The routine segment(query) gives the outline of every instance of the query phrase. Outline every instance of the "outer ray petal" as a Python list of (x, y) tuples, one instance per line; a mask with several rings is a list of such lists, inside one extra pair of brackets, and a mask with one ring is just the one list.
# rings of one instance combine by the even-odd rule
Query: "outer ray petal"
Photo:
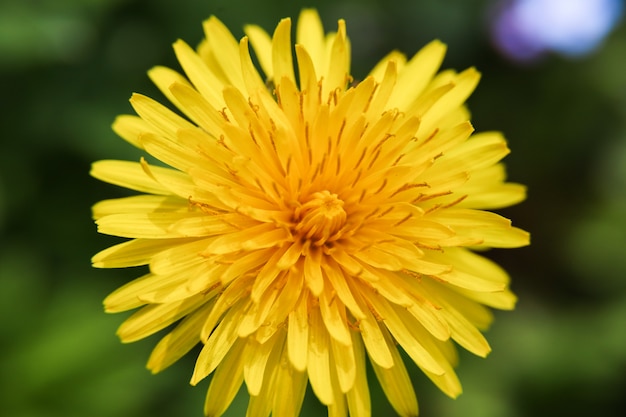
[(107, 160), (101, 160), (92, 164), (90, 175), (99, 180), (130, 189), (150, 194), (165, 195), (172, 194), (170, 190), (160, 184), (145, 173), (139, 163), (127, 161)]
[[(99, 268), (119, 268), (144, 265), (148, 264), (152, 258), (158, 253), (171, 247), (174, 242), (169, 239), (134, 239), (105, 249), (93, 256), (92, 261), (93, 266)], [(192, 239), (181, 239), (174, 244), (182, 244), (190, 241)]]
[(213, 52), (218, 55), (216, 62), (220, 66), (223, 73), (228, 79), (230, 83), (239, 89), (244, 91), (245, 87), (242, 75), (238, 43), (226, 26), (216, 17), (213, 16), (206, 20), (203, 25), (207, 40)]
[(442, 366), (433, 356), (420, 342), (412, 337), (410, 330), (402, 319), (398, 315), (394, 308), (385, 300), (373, 293), (366, 292), (365, 296), (377, 313), (383, 320), (390, 332), (411, 358), (412, 360), (422, 368), (437, 375), (442, 375), (445, 371)]
[(193, 88), (187, 79), (178, 72), (166, 67), (161, 66), (157, 66), (148, 71), (149, 76), (152, 81), (166, 97), (171, 103), (175, 104), (177, 108), (185, 113), (185, 115), (189, 116), (185, 110), (186, 110), (177, 99), (170, 91), (170, 86), (175, 83), (184, 85), (190, 88)]
[(274, 73), (272, 63), (272, 39), (265, 30), (255, 25), (244, 25), (244, 31), (249, 38), (254, 50), (260, 65), (264, 72), (267, 79), (272, 81), (274, 78)]
[(144, 307), (130, 317), (122, 324), (118, 330), (118, 334), (122, 341), (126, 343), (142, 339), (166, 327), (195, 310), (206, 301), (206, 296), (202, 294), (198, 294), (187, 299), (166, 304), (157, 304)]
[(280, 346), (284, 343), (284, 334), (283, 337), (277, 336), (272, 337), (266, 342), (262, 344), (253, 340), (249, 340), (242, 356), (244, 363), (243, 372), (244, 370), (244, 377), (248, 391), (251, 396), (258, 396), (263, 386), (265, 372), (272, 371), (267, 369), (268, 360), (273, 351), (282, 349)]
[(326, 71), (326, 79), (323, 86), (322, 97), (325, 97), (329, 94), (334, 91), (340, 92), (344, 90), (348, 80), (350, 68), (350, 54), (349, 43), (346, 36), (346, 32), (345, 21), (339, 19), (337, 33), (333, 41)]
[(298, 20), (296, 35), (296, 43), (300, 45), (308, 53), (315, 68), (316, 72), (321, 73), (325, 68), (325, 47), (324, 43), (325, 37), (322, 24), (318, 12), (314, 9), (303, 9), (300, 13)]
[(414, 98), (419, 96), (435, 74), (441, 64), (447, 47), (441, 42), (436, 40), (423, 47), (411, 60), (404, 65), (399, 75), (397, 84), (393, 94), (389, 101), (389, 107), (406, 108)]
[(194, 86), (214, 108), (220, 109), (223, 108), (223, 101), (221, 97), (221, 90), (224, 86), (222, 81), (214, 74), (210, 70), (205, 63), (197, 54), (194, 50), (182, 40), (179, 40), (174, 43), (173, 47), (178, 60), (185, 72), (187, 76)]
[(335, 386), (334, 388), (331, 382), (330, 355), (329, 337), (323, 323), (319, 312), (312, 310), (309, 316), (310, 327), (308, 353), (308, 358), (307, 371), (312, 388), (316, 395), (323, 404), (328, 405), (333, 403)]
[(372, 366), (384, 392), (396, 412), (403, 417), (416, 417), (418, 414), (418, 405), (411, 381), (402, 359), (391, 338), (386, 329), (381, 328), (382, 333), (390, 350), (394, 366), (387, 368), (381, 367), (376, 361), (372, 360)]
[[(211, 373), (222, 363), (224, 359), (233, 354), (233, 351), (241, 350), (245, 344), (245, 339), (239, 339), (237, 335), (237, 329), (242, 313), (240, 309), (232, 308), (226, 315), (204, 343), (204, 346), (198, 357), (192, 378), (190, 384), (195, 385)], [(241, 367), (241, 371), (243, 375), (243, 359), (239, 358), (237, 360), (241, 362), (236, 365)], [(214, 375), (211, 385), (217, 382)]]
[(365, 352), (362, 340), (355, 331), (352, 334), (352, 343), (355, 360), (355, 372), (354, 385), (352, 389), (346, 393), (347, 402), (350, 415), (364, 417), (371, 417), (371, 406), (369, 390), (367, 379), (365, 359)]
[(243, 381), (243, 362), (241, 354), (245, 345), (245, 340), (239, 340), (228, 353), (216, 371), (209, 387), (206, 397), (204, 411), (206, 416), (221, 416), (226, 410), (239, 390)]
[(190, 129), (194, 127), (191, 123), (160, 104), (152, 99), (138, 93), (134, 93), (131, 98), (130, 102), (134, 109), (140, 117), (152, 126), (158, 134), (170, 139), (176, 138), (177, 129)]
[(160, 340), (153, 350), (148, 361), (147, 366), (153, 373), (157, 373), (170, 366), (188, 352), (200, 342), (199, 328), (201, 323), (213, 306), (213, 302), (209, 302), (182, 320), (173, 330)]
[(274, 82), (279, 83), (284, 77), (295, 83), (295, 79), (293, 65), (291, 49), (291, 39), (290, 35), (291, 29), (291, 19), (287, 18), (281, 20), (275, 30), (272, 41), (272, 70)]
[(307, 296), (306, 293), (301, 296), (299, 301), (296, 306), (289, 315), (287, 343), (288, 357), (292, 365), (297, 371), (302, 372), (306, 370), (308, 359), (309, 329)]
[(332, 340), (348, 347), (351, 343), (350, 331), (348, 328), (347, 322), (345, 314), (345, 309), (343, 305), (339, 300), (335, 300), (334, 290), (331, 294), (332, 290), (327, 286), (319, 299), (320, 311), (324, 324)]
[(140, 117), (132, 115), (121, 115), (117, 116), (112, 126), (114, 132), (137, 148), (143, 149), (143, 147), (139, 140), (140, 133), (151, 130), (150, 125)]
[(377, 321), (365, 300), (356, 290), (355, 286), (351, 284), (351, 290), (355, 292), (356, 299), (364, 313), (364, 317), (357, 322), (366, 349), (371, 361), (381, 368), (388, 369), (394, 366), (394, 358), (392, 350), (393, 346), (389, 345), (387, 340)]
[(354, 387), (357, 375), (357, 365), (354, 350), (352, 346), (352, 338), (350, 341), (350, 345), (348, 346), (339, 342), (333, 338), (330, 338), (330, 342), (332, 355), (332, 362), (335, 368), (334, 372), (336, 372), (339, 386), (342, 393), (346, 393), (353, 389)]
[(292, 366), (283, 366), (287, 363), (286, 350), (283, 348), (281, 357), (274, 363), (275, 377), (273, 397), (273, 404), (272, 417), (289, 417), (299, 415), (306, 390), (307, 382), (307, 373), (295, 370)]

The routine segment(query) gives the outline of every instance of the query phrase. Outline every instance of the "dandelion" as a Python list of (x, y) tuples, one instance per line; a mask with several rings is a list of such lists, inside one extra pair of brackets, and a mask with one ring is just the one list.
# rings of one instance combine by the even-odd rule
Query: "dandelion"
[[(490, 210), (508, 206), (526, 198), (524, 186), (506, 182), (502, 159), (509, 151), (502, 135), (494, 132), (474, 134), (464, 103), (480, 79), (476, 69), (438, 72), (446, 47), (434, 40), (409, 60), (396, 51), (389, 54), (359, 83), (350, 76), (350, 45), (342, 19), (335, 33), (325, 34), (317, 12), (303, 9), (297, 24), (294, 66), (290, 19), (282, 19), (271, 36), (257, 26), (247, 26), (239, 43), (215, 16), (204, 22), (206, 38), (196, 50), (179, 40), (173, 46), (185, 75), (164, 67), (153, 68), (148, 75), (178, 111), (173, 111), (142, 94), (134, 94), (130, 101), (137, 114), (119, 116), (112, 127), (123, 138), (162, 163), (107, 160), (94, 163), (91, 174), (103, 181), (139, 192), (137, 196), (101, 201), (92, 208), (99, 232), (131, 239), (94, 255), (93, 264), (100, 269), (149, 265), (148, 273), (113, 292), (103, 302), (108, 313), (140, 308), (121, 325), (118, 333), (123, 342), (133, 342), (168, 328), (148, 359), (148, 369), (159, 372), (202, 343), (190, 383), (194, 385), (212, 373), (204, 410), (207, 416), (222, 416), (244, 382), (249, 395), (248, 416), (298, 416), (308, 383), (332, 416), (369, 416), (371, 412), (365, 361), (369, 361), (391, 405), (401, 417), (418, 415), (417, 402), (401, 350), (446, 394), (455, 398), (462, 390), (453, 368), (456, 362), (455, 343), (481, 357), (491, 350), (481, 331), (493, 321), (489, 308), (512, 309), (516, 303), (505, 270), (473, 250), (494, 247), (508, 248), (528, 245), (529, 235)], [(254, 50), (263, 77), (251, 58), (249, 43)]]

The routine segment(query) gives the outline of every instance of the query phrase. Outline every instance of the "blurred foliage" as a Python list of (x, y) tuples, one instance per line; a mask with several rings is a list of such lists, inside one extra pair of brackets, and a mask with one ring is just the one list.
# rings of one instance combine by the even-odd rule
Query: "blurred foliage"
[[(99, 200), (123, 195), (123, 191), (88, 178), (89, 162), (109, 158), (138, 158), (138, 153), (111, 132), (110, 123), (117, 114), (132, 111), (126, 101), (133, 90), (160, 97), (144, 72), (155, 64), (176, 66), (170, 44), (179, 37), (193, 44), (201, 40), (201, 20), (214, 13), (240, 37), (242, 24), (255, 22), (270, 30), (282, 16), (296, 16), (301, 7), (313, 4), (298, 1), (196, 0), (1, 0), (0, 5), (0, 123), (2, 127), (0, 165), (0, 407), (4, 416), (21, 417), (201, 416), (206, 382), (195, 388), (188, 386), (194, 359), (193, 354), (156, 377), (143, 368), (156, 338), (124, 346), (113, 335), (124, 316), (103, 314), (100, 300), (122, 283), (141, 274), (138, 270), (106, 271), (90, 269), (89, 257), (117, 240), (97, 235), (90, 219), (90, 205)], [(517, 311), (497, 314), (497, 321), (487, 336), (495, 349), (487, 361), (462, 353), (459, 373), (466, 392), (454, 402), (440, 393), (415, 368), (411, 368), (423, 416), (520, 417), (540, 415), (617, 416), (625, 408), (626, 362), (626, 93), (626, 29), (621, 25), (595, 54), (572, 61), (552, 56), (538, 63), (519, 66), (498, 56), (488, 40), (488, 0), (365, 0), (323, 1), (315, 3), (329, 30), (339, 16), (346, 18), (354, 50), (354, 74), (357, 79), (387, 51), (397, 48), (411, 55), (432, 38), (440, 38), (450, 46), (444, 67), (478, 67), (484, 78), (469, 102), (477, 130), (504, 130), (513, 152), (507, 159), (511, 180), (529, 185), (529, 201), (501, 212), (534, 234), (532, 247), (513, 251), (492, 251), (491, 255), (509, 270), (520, 299)], [(371, 376), (374, 416), (394, 414)], [(303, 416), (326, 414), (312, 395), (307, 396)], [(247, 402), (243, 391), (227, 415), (242, 416)]]

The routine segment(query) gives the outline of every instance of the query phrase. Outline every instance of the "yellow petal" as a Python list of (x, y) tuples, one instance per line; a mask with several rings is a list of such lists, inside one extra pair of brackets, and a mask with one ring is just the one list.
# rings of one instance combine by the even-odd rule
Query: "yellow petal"
[(98, 219), (105, 216), (110, 215), (124, 213), (138, 213), (188, 211), (189, 207), (189, 202), (183, 199), (173, 196), (149, 195), (134, 196), (116, 199), (105, 200), (101, 201), (94, 205), (92, 209), (94, 219)]
[(221, 294), (217, 299), (214, 307), (203, 324), (201, 331), (201, 340), (207, 340), (221, 320), (223, 315), (227, 313), (231, 308), (240, 307), (244, 307), (248, 301), (248, 295), (252, 284), (253, 278), (249, 276), (245, 276), (232, 282)]
[(222, 109), (224, 106), (223, 100), (221, 96), (221, 92), (224, 86), (223, 82), (212, 72), (194, 50), (182, 40), (178, 40), (173, 46), (178, 60), (185, 72), (187, 76), (194, 86), (210, 104), (213, 108)]
[(437, 375), (442, 375), (445, 371), (440, 363), (433, 356), (432, 352), (428, 351), (423, 345), (420, 340), (413, 337), (411, 330), (399, 316), (396, 310), (386, 301), (372, 292), (365, 291), (367, 299), (380, 316), (384, 319), (384, 323), (394, 337), (415, 363), (419, 365), (420, 367)]
[(397, 83), (389, 102), (389, 107), (397, 107), (401, 109), (405, 109), (415, 97), (419, 97), (420, 94), (430, 81), (440, 66), (446, 51), (446, 45), (437, 40), (435, 40), (426, 45), (411, 58), (403, 67), (399, 74)]
[(469, 300), (455, 292), (443, 287), (441, 284), (428, 281), (423, 283), (426, 290), (430, 293), (429, 297), (441, 307), (441, 314), (449, 324), (452, 338), (463, 347), (476, 355), (485, 357), (491, 350), (487, 341), (476, 327), (487, 328), (491, 322), (492, 318), (491, 314), (481, 305)]
[(439, 252), (432, 252), (427, 256), (435, 262), (447, 262), (451, 265), (452, 269), (448, 272), (436, 275), (438, 279), (458, 287), (475, 291), (488, 292), (492, 292), (503, 291), (506, 287), (506, 282), (503, 282), (500, 274), (492, 276), (488, 275), (492, 270), (494, 274), (498, 273), (497, 267), (487, 270), (482, 273), (474, 268), (468, 269), (463, 264), (457, 263), (453, 257), (456, 248), (446, 248), (444, 253), (449, 253), (450, 256), (443, 255)]
[[(377, 117), (383, 113), (383, 109), (388, 108), (388, 101), (394, 90), (397, 80), (397, 76), (398, 66), (395, 60), (387, 61), (382, 77), (378, 81), (377, 89), (374, 97), (372, 100), (368, 109), (368, 113), (369, 117)], [(370, 75), (375, 79), (377, 78), (373, 75)]]
[(187, 353), (200, 342), (199, 328), (213, 305), (210, 301), (181, 321), (173, 330), (160, 340), (151, 353), (147, 366), (153, 373), (158, 373), (171, 365)]
[(354, 297), (353, 292), (348, 285), (347, 281), (351, 280), (350, 276), (346, 276), (338, 265), (332, 260), (327, 257), (326, 262), (322, 263), (322, 267), (326, 277), (332, 286), (337, 295), (341, 301), (350, 311), (353, 316), (358, 319), (365, 317), (362, 307), (357, 302)]
[(239, 51), (242, 69), (243, 78), (249, 95), (254, 96), (260, 93), (267, 94), (268, 92), (267, 87), (263, 81), (252, 61), (249, 50), (249, 40), (247, 36), (241, 39), (239, 46)]
[(385, 75), (390, 63), (393, 63), (396, 67), (397, 70), (401, 70), (405, 66), (406, 62), (406, 56), (402, 53), (396, 50), (393, 50), (381, 59), (374, 67), (370, 72), (369, 75), (375, 78), (377, 82), (381, 82)]
[(421, 118), (425, 114), (446, 94), (455, 87), (454, 81), (450, 80), (451, 81), (435, 88), (432, 87), (435, 82), (431, 83), (431, 87), (408, 107), (405, 114), (415, 117)]
[(169, 139), (175, 138), (178, 129), (188, 129), (194, 127), (191, 123), (160, 104), (154, 100), (138, 93), (134, 93), (131, 97), (130, 102), (137, 114), (151, 126), (155, 130), (156, 134), (161, 135)]
[(304, 284), (304, 280), (300, 272), (292, 268), (283, 278), (284, 285), (279, 284), (282, 288), (275, 302), (272, 304), (266, 320), (256, 333), (256, 339), (261, 343), (263, 343), (276, 332), (283, 328), (287, 321), (291, 312), (297, 307), (299, 295), (303, 294)]
[[(195, 385), (211, 373), (221, 364), (224, 366), (224, 362), (228, 362), (233, 351), (241, 350), (245, 339), (241, 339), (236, 343), (238, 339), (237, 330), (242, 309), (232, 308), (213, 331), (208, 340), (204, 341), (204, 346), (197, 359), (192, 378), (190, 384)], [(240, 363), (241, 370), (243, 374), (243, 363)], [(213, 377), (212, 386), (215, 381), (216, 376)]]
[(450, 208), (443, 210), (437, 210), (428, 215), (429, 218), (450, 227), (461, 236), (480, 239), (482, 245), (494, 247), (513, 248), (528, 245), (530, 237), (528, 233), (518, 228), (511, 226), (510, 220), (491, 212), (477, 210)]
[(309, 332), (307, 298), (304, 294), (300, 299), (296, 306), (289, 314), (287, 343), (288, 357), (293, 367), (303, 373), (306, 369), (307, 363)]
[(414, 318), (415, 317), (426, 330), (435, 337), (440, 340), (448, 340), (451, 335), (450, 327), (443, 314), (431, 304), (423, 302), (416, 302), (408, 308), (408, 310)]
[(160, 252), (177, 245), (187, 243), (190, 239), (171, 240), (169, 239), (136, 239), (112, 246), (94, 255), (92, 259), (92, 265), (97, 268), (120, 268), (144, 265), (149, 263), (153, 256)]
[(146, 302), (141, 300), (138, 295), (153, 287), (162, 285), (164, 281), (167, 281), (167, 277), (157, 276), (153, 274), (147, 274), (143, 276), (135, 279), (118, 288), (113, 292), (107, 296), (103, 302), (105, 311), (108, 312), (113, 313), (125, 311), (139, 307), (146, 304)]
[(112, 127), (115, 133), (139, 149), (143, 149), (143, 145), (139, 142), (139, 134), (152, 130), (152, 127), (144, 120), (138, 116), (130, 115), (121, 115), (116, 117)]
[(258, 396), (263, 386), (264, 377), (266, 372), (271, 372), (271, 370), (266, 370), (269, 358), (274, 349), (280, 349), (284, 341), (284, 334), (282, 338), (276, 335), (262, 344), (252, 340), (248, 340), (246, 347), (242, 356), (244, 363), (243, 371), (246, 384), (248, 391), (251, 396)]
[(174, 141), (167, 139), (162, 136), (155, 135), (150, 133), (145, 133), (140, 136), (140, 140), (146, 151), (159, 160), (173, 167), (185, 172), (196, 166), (201, 166), (208, 162), (208, 161), (193, 150), (189, 149)]
[[(382, 278), (377, 281), (371, 283), (372, 287), (378, 291), (378, 293), (394, 304), (405, 308), (434, 336), (440, 340), (447, 340), (450, 336), (450, 330), (444, 318), (434, 306), (426, 302), (424, 297), (411, 295), (413, 294), (420, 294), (420, 291), (415, 291), (414, 287), (418, 286), (417, 279), (414, 277), (387, 271), (379, 271), (375, 272)], [(413, 288), (407, 286), (406, 280), (413, 280)]]
[(223, 73), (227, 78), (231, 84), (243, 91), (245, 87), (241, 71), (240, 53), (238, 43), (226, 26), (215, 16), (212, 16), (204, 22), (204, 29), (206, 37), (212, 51), (216, 58), (216, 62), (220, 66)]
[(272, 417), (289, 417), (301, 415), (300, 413), (307, 386), (307, 374), (296, 370), (292, 367), (283, 365), (287, 363), (285, 350), (283, 350), (283, 355), (274, 363), (275, 375), (273, 398)]
[(248, 273), (251, 271), (255, 270), (266, 263), (274, 251), (272, 248), (254, 251), (250, 251), (244, 255), (238, 255), (231, 261), (227, 263), (227, 269), (222, 273), (221, 280), (225, 286), (235, 279)]
[(261, 269), (255, 279), (250, 295), (252, 300), (256, 303), (260, 302), (263, 295), (269, 287), (276, 282), (277, 282), (279, 277), (284, 276), (285, 272), (278, 269), (276, 266), (277, 261), (282, 257), (284, 250), (282, 249), (277, 251), (270, 257), (265, 265)]
[(277, 268), (283, 270), (291, 268), (301, 258), (303, 248), (302, 243), (298, 241), (293, 243), (289, 246), (287, 250), (278, 261), (276, 265)]
[[(171, 94), (176, 100), (187, 115), (192, 120), (207, 132), (215, 138), (219, 138), (223, 131), (223, 125), (225, 121), (223, 118), (207, 99), (191, 86), (177, 82), (174, 82), (168, 87)], [(197, 132), (197, 135), (202, 133), (197, 129), (194, 128), (190, 129), (178, 129), (177, 136), (180, 141), (181, 131), (190, 132)]]
[(206, 416), (221, 416), (229, 406), (243, 383), (243, 362), (241, 354), (245, 345), (245, 340), (239, 340), (232, 348), (216, 371), (210, 384), (205, 401), (204, 412)]
[[(387, 340), (384, 335), (383, 330), (364, 301), (360, 294), (355, 294), (357, 302), (363, 307), (364, 317), (357, 322), (361, 333), (362, 338), (368, 354), (373, 364), (376, 363), (379, 367), (387, 369), (394, 366), (394, 358), (391, 350), (393, 347), (389, 345)], [(351, 286), (352, 290), (355, 288)]]
[(142, 339), (168, 326), (196, 309), (206, 301), (206, 295), (199, 294), (183, 300), (165, 304), (151, 305), (144, 307), (132, 315), (122, 324), (118, 330), (118, 334), (122, 341), (127, 343)]
[(170, 91), (170, 86), (176, 83), (177, 84), (184, 85), (189, 88), (193, 88), (186, 78), (176, 71), (166, 67), (161, 66), (157, 66), (148, 71), (148, 75), (152, 81), (166, 97), (171, 103), (175, 104), (178, 109), (182, 111), (188, 116), (185, 108)]
[(387, 345), (388, 345), (394, 365), (387, 368), (380, 366), (376, 361), (372, 360), (371, 363), (376, 375), (385, 394), (396, 412), (403, 417), (414, 417), (418, 415), (418, 404), (412, 384), (407, 371), (400, 355), (391, 337), (386, 330), (383, 333)]
[(152, 166), (148, 164), (146, 160), (142, 158), (139, 164), (145, 175), (152, 179), (170, 193), (189, 200), (190, 196), (196, 202), (215, 206), (215, 199), (212, 195), (208, 195), (204, 190), (200, 189), (195, 185), (190, 176), (182, 172), (168, 168), (157, 166)]
[(352, 416), (371, 417), (371, 405), (369, 389), (367, 377), (365, 358), (365, 354), (362, 340), (356, 332), (352, 332), (352, 345), (354, 350), (355, 366), (355, 372), (354, 385), (352, 389), (346, 393), (346, 397), (349, 411)]
[(468, 290), (461, 288), (457, 288), (456, 291), (470, 299), (491, 307), (503, 310), (513, 310), (517, 301), (517, 297), (508, 289), (496, 292), (479, 292)]
[(333, 41), (329, 58), (327, 63), (326, 76), (323, 84), (322, 97), (326, 97), (335, 90), (340, 91), (344, 91), (346, 87), (350, 73), (350, 46), (347, 38), (345, 21), (340, 19), (338, 23), (338, 29)]
[(272, 59), (273, 79), (275, 83), (279, 83), (284, 77), (295, 83), (291, 46), (291, 39), (290, 35), (291, 29), (291, 18), (285, 18), (280, 21), (275, 30), (272, 40)]
[[(263, 223), (248, 228), (244, 230), (226, 234), (219, 237), (206, 248), (206, 253), (217, 254), (225, 254), (239, 251), (243, 249), (248, 251), (278, 246), (284, 242), (288, 237), (288, 233), (272, 224)], [(273, 263), (272, 267), (276, 266)]]
[[(156, 213), (139, 213), (117, 214), (108, 215), (101, 218), (96, 221), (100, 233), (124, 237), (137, 238), (171, 238), (192, 237), (176, 231), (172, 228), (172, 224), (189, 218), (189, 213), (170, 212), (162, 213), (158, 212)], [(211, 223), (216, 233), (221, 233), (231, 231), (233, 227), (218, 220), (205, 219), (207, 225)]]
[(150, 268), (153, 273), (164, 275), (175, 273), (183, 269), (187, 269), (190, 267), (197, 266), (204, 263), (209, 263), (208, 260), (200, 255), (201, 250), (206, 247), (211, 239), (197, 239), (186, 242), (177, 245), (172, 245), (168, 248), (154, 255), (150, 263)]
[(355, 349), (352, 345), (352, 339), (349, 333), (350, 341), (348, 345), (341, 343), (334, 338), (330, 338), (331, 351), (332, 353), (331, 367), (334, 366), (341, 392), (346, 393), (354, 388), (357, 374), (357, 365), (354, 350)]
[(244, 25), (244, 31), (249, 38), (255, 52), (256, 57), (268, 80), (274, 80), (274, 73), (272, 65), (272, 40), (268, 33), (258, 26), (254, 25)]
[(319, 297), (321, 295), (324, 285), (324, 281), (321, 268), (321, 258), (319, 252), (310, 252), (304, 259), (304, 268), (303, 273), (308, 287), (314, 295)]
[(104, 301), (105, 311), (110, 312), (122, 311), (126, 307), (138, 304), (148, 304), (150, 301), (142, 296), (162, 290), (169, 292), (173, 289), (185, 284), (189, 278), (186, 274), (186, 269), (183, 274), (173, 275), (162, 275), (148, 274), (125, 285), (119, 288), (108, 296)]
[(347, 320), (345, 314), (345, 307), (340, 301), (335, 299), (335, 292), (327, 286), (319, 299), (321, 316), (326, 329), (333, 340), (345, 346), (351, 345), (350, 330), (348, 329)]
[(172, 194), (168, 189), (157, 182), (145, 173), (139, 163), (127, 161), (107, 160), (102, 160), (92, 164), (90, 175), (102, 181), (130, 189), (151, 194), (156, 194), (165, 195)]
[(302, 104), (302, 112), (307, 119), (313, 120), (319, 110), (320, 100), (319, 94), (320, 94), (317, 76), (313, 62), (313, 60), (306, 49), (300, 45), (296, 45), (296, 56), (298, 59), (298, 70), (300, 78), (300, 91), (302, 92), (301, 97), (303, 97)]
[(456, 146), (466, 141), (470, 136), (474, 130), (473, 126), (467, 121), (465, 121), (446, 129), (424, 129), (421, 122), (416, 136), (418, 140), (409, 144), (406, 151), (406, 155), (404, 159), (410, 161), (416, 166), (420, 167), (425, 166), (431, 166), (436, 158)]
[(300, 13), (297, 26), (296, 35), (296, 43), (302, 46), (310, 58), (317, 72), (325, 71), (325, 49), (324, 40), (325, 36), (321, 20), (318, 13), (315, 9), (303, 9)]
[[(459, 163), (463, 163), (468, 166), (473, 170), (479, 170), (495, 164), (510, 152), (503, 135), (499, 132), (482, 132), (473, 135), (469, 140), (457, 147), (447, 152), (444, 157), (456, 160)], [(437, 167), (437, 164), (442, 163), (440, 158), (433, 168)]]
[[(332, 403), (328, 405), (328, 417), (348, 417), (348, 411), (345, 396), (340, 389), (336, 388), (334, 391), (334, 399)], [(339, 382), (336, 370), (336, 368), (333, 363), (335, 359), (331, 356), (331, 383), (334, 387), (339, 387)]]
[[(268, 288), (259, 299), (258, 301), (251, 302), (244, 311), (238, 327), (238, 333), (239, 337), (246, 337), (258, 331), (260, 327), (266, 323), (272, 307), (278, 302), (276, 301), (281, 290), (278, 285), (273, 285)], [(277, 281), (283, 281), (284, 277), (275, 279)]]
[(469, 68), (458, 75), (454, 81), (455, 86), (433, 105), (429, 110), (422, 118), (422, 123), (418, 132), (428, 132), (444, 117), (450, 113), (450, 111), (456, 109), (464, 103), (476, 87), (480, 79), (480, 73), (473, 68)]
[(490, 281), (478, 275), (474, 275), (466, 272), (458, 268), (455, 268), (451, 271), (437, 276), (437, 278), (443, 281), (456, 286), (459, 287), (475, 291), (486, 292), (497, 292), (505, 290), (506, 284), (499, 282)]
[(464, 188), (457, 190), (461, 194), (469, 195), (456, 207), (460, 208), (481, 209), (497, 209), (514, 205), (526, 199), (526, 193), (527, 187), (523, 185), (514, 183), (506, 183), (488, 187), (476, 187), (472, 189)]
[(328, 405), (333, 403), (334, 399), (334, 388), (331, 383), (330, 364), (330, 354), (329, 337), (320, 315), (318, 311), (314, 310), (310, 312), (309, 321), (310, 325), (307, 368), (310, 383), (314, 393), (323, 404)]

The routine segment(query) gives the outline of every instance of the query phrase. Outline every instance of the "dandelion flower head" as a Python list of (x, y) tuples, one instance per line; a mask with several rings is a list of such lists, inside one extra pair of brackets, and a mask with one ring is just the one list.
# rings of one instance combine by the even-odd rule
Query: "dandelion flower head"
[(193, 385), (212, 374), (204, 409), (206, 416), (222, 416), (244, 382), (249, 395), (248, 416), (298, 416), (308, 383), (332, 416), (369, 416), (371, 412), (366, 366), (368, 360), (391, 405), (401, 417), (418, 415), (418, 405), (401, 350), (446, 394), (455, 398), (462, 390), (454, 370), (457, 344), (482, 357), (491, 350), (481, 332), (493, 321), (490, 308), (511, 309), (516, 304), (506, 271), (474, 250), (493, 247), (508, 248), (528, 245), (529, 235), (490, 210), (515, 204), (526, 198), (524, 186), (507, 182), (501, 160), (509, 151), (501, 133), (474, 133), (465, 104), (480, 77), (476, 69), (438, 71), (446, 50), (441, 42), (433, 41), (409, 59), (397, 51), (385, 56), (363, 80), (354, 81), (350, 72), (350, 46), (343, 19), (335, 31), (326, 35), (316, 10), (302, 10), (296, 27), (293, 53), (291, 19), (282, 19), (271, 36), (258, 26), (247, 26), (240, 42), (215, 16), (203, 22), (206, 37), (195, 50), (179, 39), (173, 47), (183, 72), (156, 66), (148, 74), (173, 106), (167, 107), (143, 95), (134, 94), (130, 101), (137, 115), (118, 116), (113, 127), (120, 136), (150, 156), (137, 162), (110, 160), (94, 162), (91, 174), (100, 180), (136, 191), (137, 195), (98, 202), (92, 210), (100, 233), (131, 239), (95, 254), (92, 264), (100, 269), (149, 265), (148, 273), (114, 291), (104, 301), (107, 313), (137, 309), (117, 331), (124, 343), (138, 340), (168, 328), (148, 359), (148, 368), (156, 373), (171, 365), (198, 344), (202, 345), (191, 379)]

